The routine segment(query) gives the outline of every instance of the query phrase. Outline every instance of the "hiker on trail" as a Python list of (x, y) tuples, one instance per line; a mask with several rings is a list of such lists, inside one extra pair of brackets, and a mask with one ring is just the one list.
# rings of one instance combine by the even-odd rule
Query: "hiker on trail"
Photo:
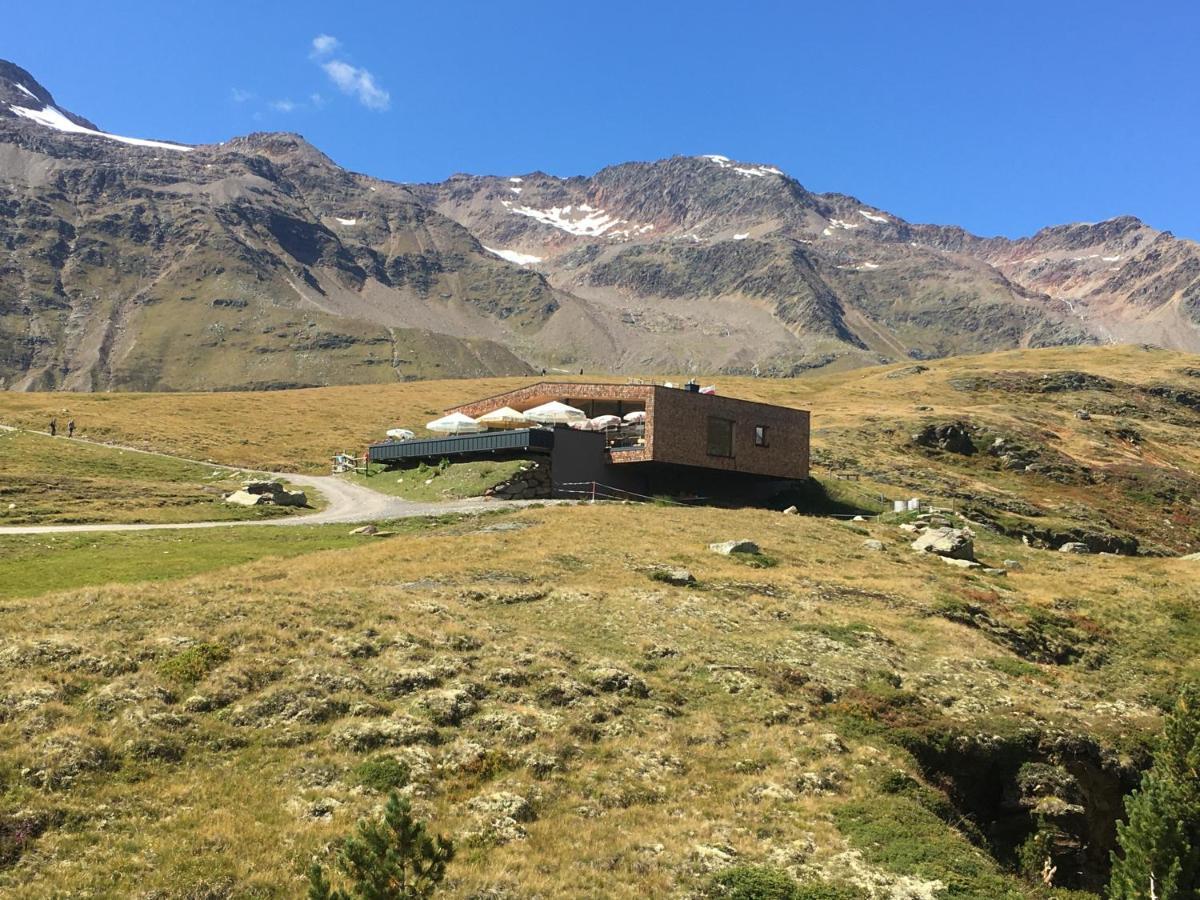
[(56, 418), (51, 418), (49, 425), (49, 435), (52, 437), (56, 436), (57, 426), (57, 422)]
[(76, 426), (74, 419), (70, 419), (67, 424), (68, 436), (72, 438), (74, 434)]

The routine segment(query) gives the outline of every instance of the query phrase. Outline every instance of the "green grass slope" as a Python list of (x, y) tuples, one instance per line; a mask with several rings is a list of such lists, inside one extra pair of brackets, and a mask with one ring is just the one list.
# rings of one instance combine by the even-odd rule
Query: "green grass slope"
[[(304, 510), (272, 506), (246, 508), (223, 503), (222, 495), (238, 488), (251, 473), (25, 432), (0, 430), (0, 525), (82, 524), (87, 523), (173, 523), (193, 521), (244, 521), (284, 516)], [(315, 496), (309, 504), (320, 503)]]

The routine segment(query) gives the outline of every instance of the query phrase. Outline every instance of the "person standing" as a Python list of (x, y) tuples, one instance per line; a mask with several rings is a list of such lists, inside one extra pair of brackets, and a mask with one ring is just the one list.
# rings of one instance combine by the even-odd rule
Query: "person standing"
[(72, 439), (76, 428), (75, 421), (72, 419), (70, 419), (67, 424), (68, 437)]
[(57, 419), (52, 417), (49, 423), (49, 435), (52, 437), (56, 436), (57, 428)]

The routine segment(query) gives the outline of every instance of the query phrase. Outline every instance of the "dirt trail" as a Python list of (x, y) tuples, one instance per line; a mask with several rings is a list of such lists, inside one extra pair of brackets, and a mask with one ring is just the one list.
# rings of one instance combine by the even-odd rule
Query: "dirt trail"
[[(480, 513), (498, 509), (515, 508), (545, 501), (489, 500), (481, 498), (439, 502), (414, 502), (390, 496), (335, 476), (318, 476), (287, 473), (270, 473), (273, 477), (316, 491), (328, 502), (324, 509), (312, 513), (267, 520), (195, 522), (166, 524), (101, 524), (0, 526), (0, 536), (8, 535), (86, 532), (114, 532), (238, 527), (279, 527), (307, 525), (363, 523), (391, 519), (440, 515), (448, 513)], [(135, 448), (74, 438), (59, 437), (55, 440), (69, 441), (195, 463), (202, 466), (224, 469), (231, 467)], [(11, 431), (20, 430), (1, 425), (0, 429)]]

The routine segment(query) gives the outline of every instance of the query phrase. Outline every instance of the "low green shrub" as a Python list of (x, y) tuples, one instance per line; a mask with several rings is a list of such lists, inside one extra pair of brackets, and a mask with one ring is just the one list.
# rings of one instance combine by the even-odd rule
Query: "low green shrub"
[(354, 770), (353, 775), (357, 784), (383, 794), (403, 787), (408, 784), (410, 773), (409, 767), (402, 761), (392, 756), (384, 754), (372, 757), (360, 763)]
[(713, 876), (709, 883), (706, 893), (707, 897), (725, 900), (797, 900), (800, 896), (798, 883), (784, 870), (769, 866), (740, 865), (726, 869)]
[(159, 674), (165, 679), (182, 686), (189, 686), (201, 680), (218, 666), (230, 658), (230, 651), (222, 645), (210, 643), (198, 643), (161, 662), (158, 667)]
[(812, 881), (798, 882), (786, 871), (777, 867), (758, 865), (740, 865), (723, 870), (711, 878), (704, 893), (705, 898), (725, 900), (868, 900), (870, 895), (861, 889), (851, 886)]

